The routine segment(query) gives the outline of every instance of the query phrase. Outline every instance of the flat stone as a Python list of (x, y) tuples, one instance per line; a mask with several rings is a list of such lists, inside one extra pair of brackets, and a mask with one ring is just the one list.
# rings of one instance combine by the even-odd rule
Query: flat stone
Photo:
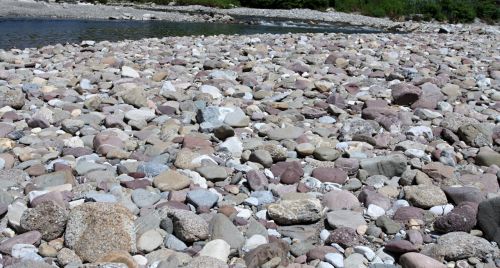
[(191, 182), (189, 178), (183, 175), (176, 171), (172, 170), (168, 170), (163, 172), (156, 176), (153, 180), (153, 185), (162, 191), (172, 191), (181, 190), (189, 186)]
[(301, 200), (283, 200), (275, 204), (268, 205), (268, 213), (270, 218), (274, 220), (277, 224), (286, 225), (301, 224), (306, 223), (310, 223), (318, 221), (322, 215), (322, 206), (320, 201), (316, 199), (305, 199)]
[(301, 136), (304, 132), (305, 131), (301, 128), (297, 127), (288, 127), (284, 128), (277, 128), (273, 129), (267, 133), (268, 138), (272, 140), (295, 139), (296, 139)]
[(381, 156), (368, 159), (364, 159), (360, 161), (360, 167), (368, 172), (368, 175), (372, 176), (375, 175), (383, 175), (387, 177), (400, 176), (406, 169), (407, 163), (405, 157), (401, 155), (391, 155), (389, 156)]
[(414, 252), (408, 252), (410, 253), (406, 253), (401, 256), (399, 261), (403, 268), (446, 268), (447, 266), (436, 260), (432, 258), (422, 254)]
[(326, 214), (328, 223), (332, 228), (347, 227), (355, 230), (359, 227), (366, 224), (365, 220), (361, 213), (359, 212), (347, 210), (338, 210), (336, 211), (329, 212)]
[(402, 189), (404, 190), (406, 199), (414, 205), (418, 207), (426, 209), (439, 205), (443, 205), (447, 203), (447, 199), (445, 194), (439, 187), (431, 185), (419, 185), (417, 186), (406, 186)]

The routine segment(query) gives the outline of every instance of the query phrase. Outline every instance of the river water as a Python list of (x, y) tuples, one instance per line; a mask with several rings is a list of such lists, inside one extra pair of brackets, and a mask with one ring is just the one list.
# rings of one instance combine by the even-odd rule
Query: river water
[(284, 21), (259, 21), (248, 24), (243, 23), (235, 24), (188, 22), (151, 21), (132, 21), (96, 20), (54, 19), (10, 18), (2, 18), (0, 22), (0, 49), (41, 47), (46, 45), (60, 43), (79, 43), (83, 40), (91, 40), (100, 41), (104, 40), (115, 41), (156, 37), (202, 35), (234, 34), (244, 35), (264, 33), (271, 33), (275, 34), (284, 33), (374, 33), (382, 31), (376, 29), (338, 24), (320, 24), (312, 25), (300, 22)]

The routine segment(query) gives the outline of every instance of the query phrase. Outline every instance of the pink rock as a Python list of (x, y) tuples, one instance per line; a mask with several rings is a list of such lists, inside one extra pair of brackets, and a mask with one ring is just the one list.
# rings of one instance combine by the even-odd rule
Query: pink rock
[(418, 253), (411, 252), (402, 255), (399, 260), (400, 266), (401, 264), (403, 268), (446, 268), (446, 265), (445, 265), (438, 261), (432, 258), (422, 254)]
[(349, 209), (349, 210), (353, 208), (360, 207), (360, 203), (356, 197), (351, 192), (343, 190), (339, 190), (341, 191), (331, 191), (327, 193), (323, 196), (323, 202), (324, 206), (325, 206), (332, 210), (338, 210)]
[(315, 168), (312, 172), (312, 176), (317, 179), (323, 182), (328, 182), (342, 184), (346, 181), (348, 177), (346, 172), (338, 168), (320, 167), (319, 168)]
[(422, 94), (422, 90), (420, 88), (410, 84), (403, 83), (399, 83), (391, 87), (392, 91), (393, 103), (399, 105), (410, 105), (416, 101), (417, 101), (421, 94)]
[(211, 148), (212, 146), (211, 142), (208, 140), (193, 136), (187, 135), (186, 135), (183, 140), (183, 148), (188, 148), (194, 150), (202, 149)]
[(385, 245), (385, 249), (390, 252), (397, 253), (415, 252), (417, 249), (415, 245), (410, 242), (406, 240), (392, 240), (394, 241), (390, 241)]
[(105, 155), (110, 151), (114, 149), (122, 149), (124, 146), (123, 142), (119, 137), (106, 134), (99, 133), (94, 137), (93, 144), (94, 148), (97, 152), (97, 153)]
[(37, 231), (30, 231), (13, 237), (6, 240), (0, 244), (0, 252), (7, 254), (11, 254), (12, 247), (17, 244), (28, 244), (33, 245), (39, 243), (41, 239), (41, 233)]

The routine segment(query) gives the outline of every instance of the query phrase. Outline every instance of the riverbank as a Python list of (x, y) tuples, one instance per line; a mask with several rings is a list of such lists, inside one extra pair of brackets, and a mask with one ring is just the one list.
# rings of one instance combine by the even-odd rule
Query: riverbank
[(500, 147), (500, 71), (498, 46), (500, 35), (472, 29), (466, 34), (411, 33), (407, 34), (290, 34), (278, 35), (171, 37), (118, 42), (87, 42), (0, 52), (0, 216), (0, 262), (5, 267), (81, 267), (81, 263), (107, 263), (109, 267), (241, 267), (287, 267), (291, 268), (336, 267), (368, 268), (370, 264), (400, 264), (404, 267), (493, 267), (499, 263), (498, 234), (499, 203)]
[(260, 18), (275, 18), (299, 20), (310, 22), (342, 23), (360, 26), (361, 25), (385, 30), (406, 32), (411, 31), (436, 31), (435, 24), (407, 22), (403, 23), (392, 21), (388, 19), (374, 18), (360, 15), (337, 12), (324, 12), (305, 9), (277, 10), (242, 8), (226, 9), (221, 9), (198, 6), (152, 6), (140, 5), (124, 6), (120, 5), (116, 6), (105, 5), (77, 4), (62, 3), (62, 4), (28, 1), (4, 0), (0, 2), (0, 17), (35, 17), (86, 19), (149, 20), (153, 19), (183, 22), (219, 22), (230, 23), (234, 22), (234, 17), (242, 16)]

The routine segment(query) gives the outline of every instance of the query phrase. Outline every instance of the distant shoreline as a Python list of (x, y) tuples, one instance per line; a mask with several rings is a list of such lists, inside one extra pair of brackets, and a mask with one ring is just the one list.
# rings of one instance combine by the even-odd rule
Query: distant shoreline
[(26, 17), (33, 18), (53, 18), (76, 19), (93, 19), (106, 20), (110, 19), (123, 20), (148, 20), (152, 19), (161, 20), (183, 22), (231, 22), (233, 16), (259, 17), (283, 19), (298, 20), (308, 22), (312, 21), (330, 23), (342, 23), (357, 26), (364, 26), (386, 30), (390, 29), (395, 30), (408, 31), (408, 25), (387, 19), (375, 18), (360, 15), (337, 12), (324, 12), (306, 9), (278, 10), (244, 8), (222, 9), (199, 6), (168, 6), (134, 5), (130, 4), (120, 5), (95, 5), (89, 4), (51, 3), (31, 1), (2, 0), (0, 3), (0, 18)]

